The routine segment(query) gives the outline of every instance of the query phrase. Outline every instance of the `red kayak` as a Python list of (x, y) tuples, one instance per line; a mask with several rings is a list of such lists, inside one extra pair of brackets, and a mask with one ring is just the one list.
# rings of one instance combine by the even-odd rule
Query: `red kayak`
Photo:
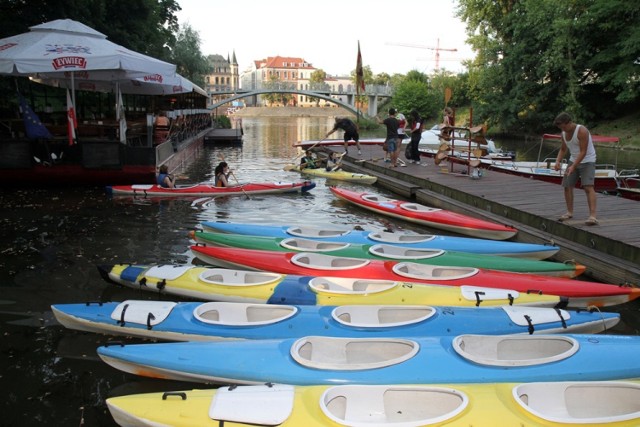
[(504, 240), (513, 237), (518, 230), (513, 227), (476, 218), (446, 210), (429, 207), (416, 203), (386, 198), (382, 196), (370, 193), (349, 191), (343, 188), (331, 187), (331, 191), (339, 198), (354, 204), (362, 208), (382, 214), (435, 228), (483, 239)]
[(227, 187), (216, 187), (211, 183), (203, 183), (187, 186), (176, 186), (176, 188), (166, 188), (159, 185), (147, 184), (141, 184), (114, 186), (107, 187), (107, 192), (116, 195), (134, 195), (147, 197), (158, 196), (213, 196), (269, 194), (309, 191), (315, 187), (315, 183), (308, 181), (301, 181), (299, 182), (281, 182), (249, 183)]
[(371, 260), (331, 256), (319, 253), (299, 252), (280, 252), (222, 247), (212, 247), (196, 245), (190, 247), (196, 258), (213, 265), (228, 268), (241, 268), (293, 275), (374, 279), (456, 286), (466, 285), (515, 290), (524, 293), (536, 293), (560, 296), (570, 298), (569, 305), (585, 305), (604, 306), (620, 304), (640, 297), (640, 288), (635, 288), (556, 277), (463, 267), (434, 266), (410, 262)]

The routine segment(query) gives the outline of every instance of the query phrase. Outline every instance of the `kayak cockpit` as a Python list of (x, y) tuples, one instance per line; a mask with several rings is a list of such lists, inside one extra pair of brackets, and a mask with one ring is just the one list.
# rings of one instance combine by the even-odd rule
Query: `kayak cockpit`
[(476, 268), (464, 267), (453, 267), (421, 264), (410, 262), (399, 262), (393, 266), (393, 271), (397, 274), (411, 279), (428, 280), (454, 280), (468, 278), (475, 275), (480, 271)]
[(419, 259), (431, 259), (443, 255), (446, 251), (435, 249), (417, 249), (397, 246), (386, 244), (375, 244), (369, 248), (369, 252), (373, 255), (380, 257), (399, 260), (400, 259), (410, 259), (414, 260)]
[(286, 238), (279, 243), (281, 247), (294, 251), (324, 252), (327, 252), (345, 249), (351, 244), (347, 243), (337, 243), (306, 239), (302, 238)]
[(306, 268), (324, 270), (345, 270), (354, 269), (366, 266), (370, 263), (370, 260), (353, 258), (339, 257), (309, 252), (303, 252), (294, 255), (291, 259), (292, 263), (298, 266)]
[(372, 294), (386, 291), (394, 288), (398, 286), (398, 282), (386, 280), (363, 279), (347, 278), (319, 277), (315, 277), (309, 281), (308, 286), (315, 292), (319, 294), (329, 293), (357, 295)]
[(286, 305), (244, 303), (234, 302), (212, 302), (199, 304), (193, 312), (194, 317), (201, 322), (208, 324), (236, 326), (256, 326), (272, 324), (285, 320), (295, 315), (299, 311), (298, 307)]
[(435, 239), (436, 235), (422, 234), (402, 233), (380, 232), (372, 232), (368, 234), (368, 238), (374, 241), (383, 243), (396, 244), (405, 244), (418, 243), (430, 241)]
[(332, 316), (334, 320), (348, 327), (372, 328), (405, 326), (422, 322), (434, 316), (437, 312), (434, 308), (427, 306), (388, 306), (382, 305), (378, 306), (370, 305), (348, 305), (336, 307), (332, 312)]
[(208, 284), (228, 286), (257, 286), (269, 284), (284, 279), (283, 275), (275, 273), (252, 271), (237, 270), (220, 268), (212, 268), (204, 271), (200, 274), (199, 279), (201, 281)]

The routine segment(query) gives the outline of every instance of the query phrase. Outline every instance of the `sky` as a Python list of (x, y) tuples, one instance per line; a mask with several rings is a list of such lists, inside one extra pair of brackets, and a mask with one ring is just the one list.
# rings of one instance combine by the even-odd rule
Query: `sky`
[[(429, 74), (436, 66), (434, 48), (453, 49), (457, 51), (440, 50), (440, 68), (455, 72), (464, 71), (460, 61), (473, 58), (473, 51), (465, 42), (466, 37), (465, 26), (455, 15), (456, 4), (455, 0), (403, 0), (398, 2), (377, 0), (323, 0), (317, 1), (267, 0), (176, 0), (182, 9), (177, 15), (180, 25), (188, 25), (199, 34), (201, 43), (200, 50), (204, 55), (217, 54), (231, 58), (234, 51), (241, 73), (251, 66), (253, 61), (275, 56), (302, 58), (315, 67), (335, 76), (349, 75), (355, 68), (359, 41), (364, 66), (369, 66), (373, 73), (405, 74), (414, 69)], [(408, 44), (419, 47), (398, 46)]]

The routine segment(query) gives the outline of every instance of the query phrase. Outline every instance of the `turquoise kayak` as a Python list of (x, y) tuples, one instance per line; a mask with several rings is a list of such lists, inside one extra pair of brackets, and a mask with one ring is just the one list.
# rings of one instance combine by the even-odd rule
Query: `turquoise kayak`
[(446, 335), (457, 335), (463, 333), (489, 334), (578, 333), (599, 333), (616, 325), (620, 319), (620, 314), (522, 306), (508, 306), (485, 308), (415, 305), (398, 306), (394, 305), (298, 306), (294, 305), (221, 302), (187, 302), (128, 300), (124, 302), (68, 304), (52, 304), (52, 311), (59, 323), (70, 329), (109, 334), (176, 341), (206, 341), (232, 339), (278, 339), (317, 335), (337, 337), (412, 337)]
[(584, 272), (585, 266), (572, 263), (565, 263), (490, 255), (432, 249), (409, 248), (398, 245), (380, 244), (362, 244), (339, 242), (333, 242), (294, 237), (283, 238), (279, 237), (255, 236), (236, 234), (201, 231), (192, 231), (189, 236), (197, 242), (215, 246), (285, 252), (318, 252), (334, 256), (367, 259), (407, 261), (430, 265), (472, 267), (495, 270), (573, 278)]
[(297, 385), (348, 384), (415, 384), (533, 382), (540, 381), (593, 381), (636, 378), (640, 377), (640, 363), (636, 360), (640, 350), (640, 336), (610, 335), (480, 335), (467, 334), (455, 336), (441, 336), (414, 338), (341, 338), (314, 336), (287, 339), (118, 345), (98, 347), (98, 354), (106, 363), (124, 372), (157, 378), (211, 383), (258, 384), (270, 382)]
[(201, 222), (202, 229), (209, 231), (257, 236), (266, 236), (283, 238), (294, 237), (300, 237), (308, 239), (361, 244), (391, 244), (409, 248), (430, 249), (436, 249), (534, 259), (539, 260), (549, 258), (558, 252), (560, 248), (554, 245), (524, 243), (465, 237), (448, 236), (428, 234), (380, 232), (369, 230), (364, 230), (288, 225), (249, 224), (211, 221)]

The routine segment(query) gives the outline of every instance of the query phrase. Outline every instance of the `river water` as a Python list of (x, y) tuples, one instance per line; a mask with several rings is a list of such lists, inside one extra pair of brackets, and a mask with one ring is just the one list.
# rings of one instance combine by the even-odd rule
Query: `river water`
[[(55, 322), (50, 309), (51, 304), (153, 298), (148, 295), (116, 287), (103, 282), (95, 266), (123, 262), (177, 264), (191, 263), (189, 231), (205, 220), (219, 220), (266, 223), (302, 223), (351, 227), (357, 225), (376, 230), (391, 228), (427, 232), (431, 230), (398, 221), (390, 221), (374, 214), (352, 208), (334, 198), (324, 180), (318, 179), (316, 188), (304, 195), (240, 196), (208, 200), (153, 200), (107, 197), (103, 188), (83, 187), (62, 189), (4, 190), (0, 193), (0, 252), (0, 330), (2, 334), (0, 380), (5, 396), (1, 404), (0, 426), (27, 426), (48, 424), (58, 426), (114, 426), (104, 402), (108, 396), (145, 392), (195, 388), (199, 385), (141, 378), (119, 372), (99, 360), (95, 351), (98, 346), (116, 338), (66, 330)], [(245, 137), (243, 146), (220, 146), (208, 148), (185, 173), (193, 183), (211, 179), (213, 168), (224, 157), (239, 181), (293, 181), (301, 179), (298, 174), (282, 170), (297, 153), (291, 145), (296, 140), (321, 138), (332, 125), (332, 118), (244, 118)], [(615, 329), (620, 333), (638, 334), (638, 303), (618, 309), (623, 314), (623, 324)], [(339, 184), (357, 190), (372, 189), (356, 184)], [(376, 193), (397, 197), (383, 189), (375, 187)]]

